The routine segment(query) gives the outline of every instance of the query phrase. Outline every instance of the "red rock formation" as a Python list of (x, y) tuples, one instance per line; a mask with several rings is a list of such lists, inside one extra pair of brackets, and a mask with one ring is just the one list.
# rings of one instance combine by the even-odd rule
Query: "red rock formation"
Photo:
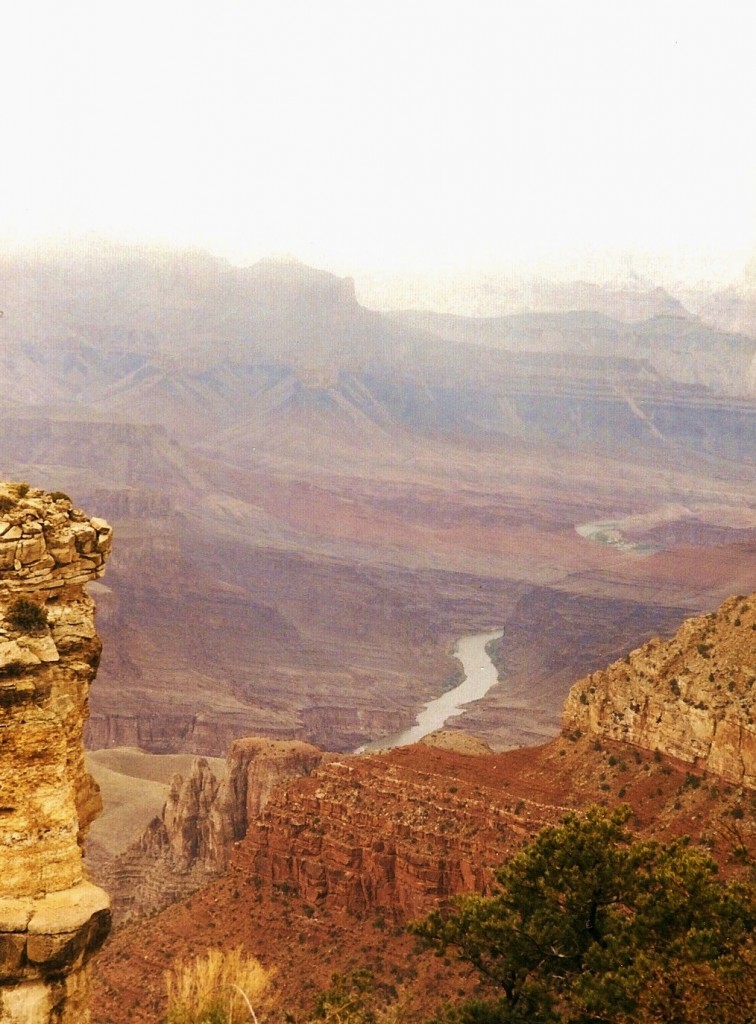
[[(457, 893), (490, 888), (494, 868), (540, 825), (557, 820), (565, 811), (559, 792), (589, 790), (594, 801), (613, 791), (624, 800), (638, 752), (603, 755), (602, 770), (585, 778), (566, 779), (571, 752), (579, 731), (663, 752), (752, 786), (752, 761), (748, 745), (752, 684), (756, 680), (754, 599), (727, 601), (718, 614), (686, 622), (671, 642), (653, 641), (603, 673), (595, 673), (575, 686), (566, 713), (567, 735), (547, 749), (553, 776), (544, 794), (544, 782), (516, 780), (512, 772), (527, 770), (528, 757), (537, 762), (535, 751), (496, 755), (456, 733), (430, 737), (430, 744), (371, 756), (327, 755), (305, 744), (253, 738), (236, 742), (229, 753), (227, 778), (219, 787), (201, 760), (185, 783), (174, 785), (161, 820), (153, 823), (140, 848), (157, 866), (143, 891), (145, 908), (176, 892), (181, 871), (195, 889), (201, 878), (234, 864), (235, 848), (258, 882), (298, 892), (306, 902), (358, 913), (380, 910), (400, 921), (416, 917)], [(652, 774), (639, 770), (639, 806), (650, 802)], [(656, 779), (654, 792), (671, 802), (670, 818), (676, 817), (678, 796)], [(124, 876), (133, 894), (138, 873), (135, 860)], [(162, 896), (154, 878), (172, 865), (162, 879)], [(671, 679), (685, 680), (676, 695)], [(581, 742), (593, 750), (594, 739)]]
[(204, 758), (195, 759), (188, 778), (175, 775), (161, 817), (153, 820), (139, 840), (101, 871), (101, 879), (112, 895), (116, 920), (153, 910), (191, 893), (225, 867), (232, 844), (244, 836), (249, 822), (261, 813), (277, 787), (306, 776), (329, 755), (305, 743), (252, 738), (235, 742), (229, 751), (227, 776), (220, 784)]
[(276, 790), (260, 817), (250, 823), (243, 846), (260, 878), (276, 886), (293, 888), (311, 905), (328, 901), (329, 906), (359, 913), (379, 909), (401, 922), (423, 914), (440, 901), (462, 891), (487, 891), (492, 881), (494, 867), (501, 863), (507, 851), (529, 833), (528, 821), (503, 800), (492, 802), (487, 791), (468, 782), (441, 785), (432, 768), (429, 750), (428, 769), (400, 767), (389, 755), (351, 757), (321, 765), (310, 777)]
[(294, 779), (308, 776), (326, 758), (332, 756), (307, 743), (295, 741), (277, 741), (253, 737), (236, 741), (232, 744), (227, 759), (228, 767), (226, 779), (222, 785), (214, 818), (217, 830), (225, 843), (244, 838), (248, 826), (264, 809), (276, 788)]

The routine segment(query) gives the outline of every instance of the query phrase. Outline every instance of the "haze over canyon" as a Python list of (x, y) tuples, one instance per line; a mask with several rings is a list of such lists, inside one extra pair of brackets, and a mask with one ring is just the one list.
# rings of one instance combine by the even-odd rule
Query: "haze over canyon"
[(153, 753), (224, 754), (231, 740), (253, 734), (348, 750), (411, 725), (417, 709), (459, 677), (453, 646), (462, 635), (500, 629), (494, 654), (503, 682), (455, 722), (501, 749), (554, 735), (569, 684), (657, 634), (668, 634), (688, 614), (711, 609), (729, 594), (752, 590), (756, 557), (756, 290), (752, 277), (701, 300), (693, 314), (686, 300), (643, 281), (532, 287), (527, 295), (491, 278), (477, 307), (441, 305), (415, 287), (419, 308), (376, 312), (357, 300), (353, 282), (288, 260), (265, 260), (244, 270), (200, 252), (94, 246), (87, 250), (7, 255), (0, 260), (0, 380), (2, 387), (3, 476), (59, 491), (113, 523), (116, 541), (107, 579), (91, 585), (105, 650), (87, 732), (90, 748), (131, 745)]

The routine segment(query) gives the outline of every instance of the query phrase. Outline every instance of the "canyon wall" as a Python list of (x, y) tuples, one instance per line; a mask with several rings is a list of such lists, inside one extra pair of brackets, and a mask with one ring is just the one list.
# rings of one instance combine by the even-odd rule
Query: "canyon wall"
[[(242, 857), (253, 883), (298, 891), (305, 900), (360, 914), (372, 910), (397, 921), (407, 921), (428, 911), (437, 901), (471, 889), (486, 891), (493, 881), (493, 869), (545, 818), (555, 820), (561, 810), (544, 810), (529, 801), (493, 801), (484, 783), (443, 779), (435, 762), (451, 755), (471, 763), (490, 748), (470, 737), (457, 733), (430, 737), (419, 767), (402, 765), (402, 753), (352, 756), (325, 753), (302, 742), (251, 738), (238, 741), (229, 752), (227, 776), (219, 786), (205, 759), (196, 759), (188, 779), (176, 776), (161, 817), (152, 821), (139, 842), (104, 869), (102, 878), (112, 895), (116, 920), (147, 913), (187, 896)], [(435, 749), (450, 744), (454, 755)]]
[(724, 602), (717, 612), (686, 620), (670, 641), (652, 640), (604, 670), (590, 674), (574, 684), (565, 705), (563, 724), (566, 732), (582, 731), (666, 754), (715, 773), (732, 782), (756, 787), (756, 592), (747, 597), (733, 597)]
[[(490, 890), (494, 869), (544, 824), (556, 822), (568, 807), (560, 806), (578, 776), (564, 776), (564, 788), (552, 778), (547, 794), (528, 773), (541, 755), (552, 760), (550, 775), (566, 773), (572, 749), (600, 750), (590, 736), (662, 753), (748, 787), (756, 786), (756, 731), (753, 724), (753, 702), (756, 689), (756, 595), (728, 599), (717, 612), (686, 621), (669, 642), (655, 639), (603, 671), (592, 673), (574, 685), (564, 711), (564, 735), (549, 746), (500, 755), (454, 731), (430, 738), (417, 747), (359, 756), (328, 754), (301, 742), (252, 738), (236, 741), (229, 752), (227, 777), (220, 784), (204, 759), (197, 759), (188, 778), (175, 777), (162, 816), (153, 821), (139, 843), (113, 862), (104, 877), (119, 916), (144, 913), (183, 897), (223, 870), (242, 871), (255, 886), (296, 892), (312, 906), (327, 906), (356, 914), (375, 913), (399, 923), (419, 917), (457, 893)], [(611, 791), (606, 768), (624, 773), (622, 791), (633, 785), (624, 758), (612, 755), (607, 763), (585, 771), (591, 801)], [(451, 752), (438, 752), (437, 745), (451, 744)], [(665, 764), (668, 773), (685, 771)], [(645, 769), (636, 769), (646, 786)]]
[(334, 757), (304, 742), (246, 738), (234, 742), (228, 751), (226, 776), (220, 784), (205, 758), (196, 758), (186, 779), (175, 775), (161, 816), (154, 819), (137, 842), (102, 868), (100, 878), (112, 896), (115, 921), (155, 910), (189, 894), (226, 867), (232, 846), (245, 836), (249, 824), (261, 814), (274, 793), (290, 782), (307, 776), (322, 763)]
[(24, 484), (0, 484), (0, 1022), (10, 1024), (85, 1024), (89, 1021), (87, 960), (105, 939), (111, 923), (107, 893), (86, 880), (80, 849), (88, 826), (100, 809), (99, 790), (85, 769), (82, 736), (88, 709), (88, 693), (98, 665), (101, 645), (94, 626), (94, 603), (84, 590), (86, 583), (101, 576), (111, 549), (112, 530), (105, 520), (85, 516), (65, 495), (32, 489)]
[(251, 822), (243, 844), (246, 861), (256, 878), (275, 887), (297, 891), (306, 902), (361, 914), (372, 911), (400, 924), (421, 917), (444, 899), (466, 891), (489, 891), (495, 869), (529, 834), (527, 817), (507, 801), (493, 802), (483, 787), (461, 781), (444, 782), (433, 769), (433, 758), (429, 750), (423, 767), (408, 767), (388, 755), (366, 755), (336, 760), (320, 767), (308, 778), (276, 792), (261, 815)]

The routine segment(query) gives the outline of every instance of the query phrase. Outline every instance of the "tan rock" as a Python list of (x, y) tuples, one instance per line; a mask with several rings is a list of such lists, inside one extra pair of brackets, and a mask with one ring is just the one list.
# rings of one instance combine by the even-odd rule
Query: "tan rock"
[[(0, 758), (0, 1020), (5, 1024), (85, 1024), (88, 1020), (86, 963), (108, 933), (110, 918), (108, 895), (84, 880), (80, 842), (99, 805), (99, 794), (85, 768), (82, 741), (89, 687), (94, 677), (100, 647), (93, 620), (94, 604), (82, 587), (103, 573), (112, 533), (101, 519), (94, 528), (83, 514), (37, 490), (10, 509), (0, 527)], [(11, 605), (18, 597), (26, 597), (44, 609), (49, 626), (29, 633), (7, 618)]]
[(716, 613), (687, 620), (670, 641), (651, 640), (628, 657), (575, 683), (564, 706), (563, 727), (568, 733), (577, 730), (628, 742), (649, 750), (657, 750), (716, 773), (733, 782), (756, 787), (756, 596), (730, 598)]
[(29, 667), (39, 665), (40, 659), (27, 647), (23, 647), (15, 640), (0, 640), (0, 673), (9, 666), (16, 666)]
[(0, 897), (0, 933), (9, 933), (26, 931), (34, 906), (33, 902), (27, 899)]
[(29, 934), (56, 934), (62, 932), (74, 932), (88, 922), (91, 917), (109, 908), (109, 897), (101, 888), (87, 881), (83, 881), (73, 887), (63, 891), (48, 893), (34, 902), (28, 928)]

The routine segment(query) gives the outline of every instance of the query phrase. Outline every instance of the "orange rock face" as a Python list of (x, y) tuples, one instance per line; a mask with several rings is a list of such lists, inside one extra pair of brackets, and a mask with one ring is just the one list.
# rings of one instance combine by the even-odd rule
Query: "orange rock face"
[(220, 784), (205, 758), (196, 758), (186, 779), (175, 775), (161, 816), (151, 822), (139, 840), (103, 868), (100, 878), (112, 895), (116, 923), (130, 916), (153, 911), (194, 891), (227, 866), (229, 855), (235, 843), (245, 836), (249, 822), (261, 814), (276, 789), (307, 776), (324, 761), (335, 757), (303, 742), (248, 738), (233, 742), (228, 755), (226, 776)]
[(101, 575), (110, 551), (112, 530), (104, 520), (87, 518), (64, 496), (55, 496), (21, 485), (0, 485), (0, 830), (0, 1020), (28, 1024), (87, 1024), (85, 963), (107, 934), (110, 922), (108, 895), (85, 880), (80, 846), (87, 828), (100, 807), (98, 789), (85, 769), (82, 738), (88, 708), (88, 692), (99, 662), (100, 642), (94, 627), (94, 605), (83, 586)]
[(244, 846), (259, 877), (275, 886), (295, 889), (305, 901), (316, 906), (327, 900), (329, 906), (357, 913), (378, 909), (399, 922), (423, 915), (440, 901), (464, 891), (487, 891), (493, 879), (493, 869), (502, 862), (508, 849), (522, 841), (528, 828), (504, 801), (493, 805), (480, 788), (463, 782), (440, 788), (428, 751), (428, 770), (418, 767), (409, 770), (385, 755), (351, 757), (321, 765), (310, 777), (276, 790), (261, 815), (250, 823)]

